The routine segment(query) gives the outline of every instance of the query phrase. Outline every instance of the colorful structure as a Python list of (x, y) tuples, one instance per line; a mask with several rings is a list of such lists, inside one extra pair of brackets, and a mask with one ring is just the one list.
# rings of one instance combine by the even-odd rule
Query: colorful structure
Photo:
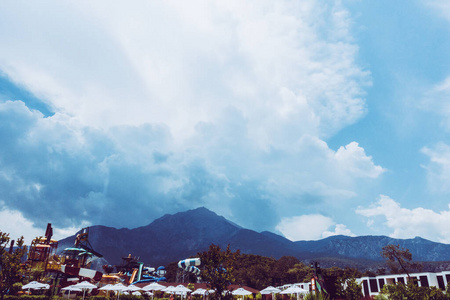
[(46, 230), (45, 236), (34, 239), (30, 246), (26, 262), (25, 263), (26, 267), (40, 269), (56, 278), (63, 281), (63, 282), (75, 278), (83, 280), (87, 279), (95, 281), (99, 281), (102, 277), (102, 273), (89, 268), (94, 257), (102, 257), (102, 255), (94, 250), (90, 244), (88, 238), (89, 233), (88, 228), (83, 228), (76, 238), (74, 247), (66, 248), (61, 255), (57, 255), (58, 241), (51, 239), (53, 232), (51, 224), (49, 223)]

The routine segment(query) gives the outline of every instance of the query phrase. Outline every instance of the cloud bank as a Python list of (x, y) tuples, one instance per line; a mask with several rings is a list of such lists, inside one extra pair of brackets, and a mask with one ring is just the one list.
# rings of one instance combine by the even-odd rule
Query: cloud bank
[[(357, 64), (358, 51), (351, 34), (351, 17), (340, 4), (317, 1), (263, 1), (212, 3), (208, 1), (194, 1), (188, 6), (175, 1), (157, 2), (139, 1), (127, 6), (108, 2), (68, 1), (63, 3), (7, 3), (0, 14), (1, 26), (0, 68), (11, 85), (30, 92), (54, 112), (50, 117), (30, 107), (26, 98), (1, 100), (0, 109), (2, 146), (0, 150), (0, 199), (2, 208), (18, 212), (41, 229), (49, 222), (62, 229), (88, 224), (134, 227), (144, 225), (163, 214), (204, 206), (244, 226), (258, 230), (272, 230), (280, 221), (279, 230), (289, 235), (282, 222), (303, 215), (316, 215), (322, 204), (332, 205), (358, 195), (361, 186), (377, 179), (385, 170), (355, 141), (334, 150), (325, 142), (326, 138), (362, 118), (366, 113), (365, 90), (370, 84), (370, 73)], [(352, 232), (331, 217), (320, 217), (327, 235)]]
[(381, 195), (378, 201), (368, 208), (357, 208), (356, 213), (369, 218), (368, 224), (371, 226), (386, 226), (392, 231), (390, 236), (396, 238), (410, 238), (416, 236), (436, 240), (445, 243), (450, 243), (450, 203), (449, 210), (445, 211), (435, 212), (432, 210), (419, 207), (412, 209), (402, 208), (399, 203), (384, 195)]

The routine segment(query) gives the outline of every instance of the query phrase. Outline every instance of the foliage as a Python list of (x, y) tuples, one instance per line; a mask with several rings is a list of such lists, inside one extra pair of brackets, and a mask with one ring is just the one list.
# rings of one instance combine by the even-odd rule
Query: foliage
[(327, 297), (325, 296), (321, 293), (308, 293), (304, 298), (304, 300), (327, 300)]
[(30, 269), (28, 271), (29, 280), (32, 281), (41, 281), (45, 274), (45, 268), (44, 264), (38, 264), (36, 265)]
[(293, 277), (293, 272), (288, 271), (301, 261), (298, 260), (298, 259), (292, 256), (284, 256), (282, 257), (276, 261), (273, 267), (272, 278), (272, 286), (279, 286), (283, 285), (287, 283), (290, 283), (295, 281)]
[[(381, 253), (382, 257), (386, 259), (388, 265), (391, 269), (393, 273), (403, 273), (407, 274), (408, 278), (410, 278), (409, 271), (412, 269), (421, 269), (421, 265), (417, 263), (412, 262), (412, 255), (408, 249), (402, 248), (398, 245), (394, 245), (390, 244), (382, 248), (382, 252)], [(398, 262), (399, 267), (396, 266)]]
[(450, 299), (450, 295), (447, 294), (447, 295), (442, 292), (439, 288), (433, 286), (429, 288), (427, 294), (427, 298), (425, 299), (432, 300), (443, 300)]
[(381, 294), (386, 296), (390, 299), (395, 300), (404, 300), (402, 299), (411, 300), (419, 300), (430, 299), (440, 300), (449, 299), (449, 295), (445, 295), (442, 291), (434, 287), (419, 287), (415, 280), (411, 280), (406, 284), (400, 283), (385, 285), (382, 290)]
[(27, 247), (24, 245), (24, 241), (23, 237), (19, 238), (16, 243), (16, 248), (12, 251), (7, 251), (6, 248), (10, 243), (10, 239), (9, 234), (0, 231), (0, 299), (3, 299), (5, 294), (9, 292), (15, 283), (21, 281), (24, 271), (23, 267), (21, 263), (21, 259), (27, 251)]
[(360, 284), (357, 283), (355, 278), (349, 278), (345, 279), (341, 277), (336, 282), (336, 297), (339, 298), (350, 300), (357, 300), (363, 298), (362, 288)]
[(50, 298), (49, 296), (41, 295), (23, 295), (19, 296), (7, 295), (4, 298), (4, 300), (50, 300)]
[(262, 289), (272, 284), (272, 280), (274, 267), (276, 263), (276, 259), (256, 255), (248, 254), (241, 254), (236, 257), (235, 270), (235, 276), (236, 282), (259, 289)]
[(311, 279), (314, 275), (314, 271), (311, 267), (306, 265), (302, 263), (297, 263), (299, 264), (296, 264), (290, 269), (288, 271), (289, 276), (291, 280), (290, 282), (303, 282), (310, 281)]
[(215, 299), (231, 299), (231, 293), (227, 289), (229, 285), (235, 281), (234, 275), (236, 267), (236, 260), (239, 255), (239, 251), (232, 253), (229, 244), (224, 252), (218, 245), (211, 244), (207, 252), (198, 253), (202, 262), (203, 268), (200, 275), (203, 281), (208, 283), (209, 288), (216, 290), (211, 296)]

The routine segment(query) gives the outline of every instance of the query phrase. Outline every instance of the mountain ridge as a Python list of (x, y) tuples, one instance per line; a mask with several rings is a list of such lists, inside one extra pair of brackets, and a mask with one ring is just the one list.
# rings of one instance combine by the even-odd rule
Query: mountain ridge
[[(415, 261), (450, 261), (450, 245), (434, 242), (418, 237), (411, 239), (396, 239), (385, 236), (361, 236), (357, 237), (341, 236), (334, 236), (315, 241), (291, 241), (282, 236), (268, 231), (258, 232), (244, 228), (203, 207), (173, 214), (167, 214), (146, 225), (132, 229), (124, 228), (118, 229), (101, 225), (97, 225), (89, 227), (89, 239), (92, 246), (96, 251), (102, 253), (109, 264), (120, 264), (121, 258), (130, 254), (137, 256), (146, 264), (154, 266), (163, 265), (193, 256), (200, 252), (207, 251), (211, 244), (215, 244), (225, 249), (228, 244), (233, 251), (240, 250), (240, 253), (260, 255), (278, 259), (283, 256), (293, 256), (303, 261), (324, 259), (334, 265), (338, 264), (365, 264), (369, 261), (378, 264), (382, 261), (381, 248), (389, 244), (398, 244), (402, 247), (410, 250)], [(73, 245), (75, 234), (60, 241), (60, 251)]]

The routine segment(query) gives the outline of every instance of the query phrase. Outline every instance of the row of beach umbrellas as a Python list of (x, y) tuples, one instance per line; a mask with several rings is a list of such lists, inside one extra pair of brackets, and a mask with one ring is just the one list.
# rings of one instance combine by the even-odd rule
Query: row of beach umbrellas
[(273, 299), (274, 297), (274, 295), (278, 293), (283, 294), (296, 294), (298, 300), (301, 294), (305, 294), (309, 293), (309, 291), (300, 287), (301, 286), (293, 285), (287, 288), (288, 289), (283, 290), (270, 286), (260, 291), (261, 294), (272, 294)]
[[(132, 293), (140, 291), (146, 292), (152, 295), (151, 291), (162, 291), (168, 293), (184, 294), (192, 291), (191, 290), (182, 285), (167, 287), (158, 283), (154, 282), (141, 288), (133, 285), (126, 286), (121, 283), (115, 284), (108, 284), (98, 289), (101, 290), (118, 292), (118, 300), (120, 292), (128, 292)], [(293, 285), (284, 290), (283, 290), (270, 286), (260, 291), (261, 294), (271, 294), (273, 296), (278, 293), (285, 294), (296, 294), (298, 299), (300, 294), (306, 294), (308, 291), (296, 285)], [(71, 292), (83, 292), (83, 300), (85, 296), (86, 291), (90, 291), (93, 289), (97, 288), (97, 286), (87, 281), (82, 281), (82, 282), (63, 288), (62, 290)], [(50, 285), (41, 283), (36, 281), (32, 281), (21, 288), (25, 290), (36, 289), (48, 289)], [(252, 294), (253, 293), (243, 288), (238, 288), (232, 292), (233, 295), (244, 296)], [(214, 292), (214, 290), (208, 290), (200, 288), (191, 293), (193, 294), (204, 295)]]

